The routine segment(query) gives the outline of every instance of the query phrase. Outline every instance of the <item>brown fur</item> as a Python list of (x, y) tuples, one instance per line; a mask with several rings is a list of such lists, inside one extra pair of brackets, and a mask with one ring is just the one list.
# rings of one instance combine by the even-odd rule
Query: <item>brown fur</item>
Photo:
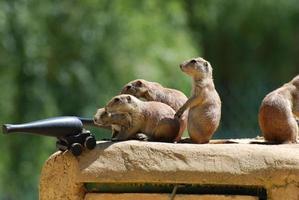
[(131, 116), (127, 113), (109, 113), (104, 109), (106, 108), (102, 108), (98, 109), (94, 117), (94, 124), (102, 128), (104, 128), (112, 130), (112, 138), (116, 136), (115, 135), (122, 131), (124, 131), (128, 129), (131, 126), (132, 120)]
[(132, 81), (125, 85), (122, 90), (120, 94), (129, 94), (134, 96), (138, 98), (143, 98), (147, 100), (148, 101), (156, 101), (164, 103), (168, 105), (174, 109), (176, 112), (187, 100), (187, 98), (185, 94), (184, 94), (180, 91), (174, 89), (166, 88), (159, 84), (159, 83), (147, 81), (142, 79), (138, 79), (133, 81)]
[(181, 70), (185, 73), (193, 78), (193, 83), (192, 96), (188, 100), (177, 112), (175, 116), (177, 117), (181, 117), (185, 110), (189, 108), (188, 120), (187, 125), (189, 134), (192, 141), (196, 143), (208, 143), (214, 133), (218, 128), (221, 116), (221, 101), (219, 96), (214, 86), (212, 75), (212, 68), (210, 64), (202, 58), (199, 57), (185, 61), (180, 66)]
[(259, 112), (259, 125), (265, 139), (272, 142), (283, 143), (295, 143), (298, 136), (298, 123), (296, 119), (298, 120), (299, 114), (299, 74), (293, 80), (268, 94), (263, 100)]
[[(180, 91), (173, 89), (164, 87), (158, 83), (154, 82), (147, 81), (142, 79), (138, 79), (133, 81), (132, 81), (125, 85), (122, 90), (120, 94), (129, 94), (134, 96), (140, 99), (144, 99), (148, 101), (156, 101), (164, 103), (170, 106), (171, 107), (176, 111), (186, 103), (187, 99), (186, 95)], [(181, 118), (180, 123), (180, 132), (177, 139), (178, 140), (180, 139), (186, 127), (187, 123), (187, 119), (188, 113), (186, 112), (184, 116)]]
[(117, 140), (125, 140), (132, 139), (136, 138), (137, 134), (142, 133), (146, 135), (150, 140), (157, 141), (161, 141), (174, 142), (178, 135), (180, 126), (178, 120), (174, 118), (175, 111), (169, 106), (165, 104), (158, 102), (151, 101), (147, 102), (142, 101), (131, 95), (122, 94), (115, 97), (111, 99), (105, 107), (107, 112), (116, 113), (120, 112), (123, 113), (127, 113), (131, 116), (132, 120), (131, 126), (126, 130), (119, 133), (116, 137)]

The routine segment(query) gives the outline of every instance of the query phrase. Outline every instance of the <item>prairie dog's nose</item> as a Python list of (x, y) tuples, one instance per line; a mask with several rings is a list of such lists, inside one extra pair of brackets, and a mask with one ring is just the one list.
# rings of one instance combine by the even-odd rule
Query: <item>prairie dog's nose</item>
[(181, 69), (183, 68), (183, 64), (181, 64), (179, 65)]
[(133, 86), (129, 85), (127, 86), (126, 87), (127, 91), (128, 90), (132, 88), (132, 87)]

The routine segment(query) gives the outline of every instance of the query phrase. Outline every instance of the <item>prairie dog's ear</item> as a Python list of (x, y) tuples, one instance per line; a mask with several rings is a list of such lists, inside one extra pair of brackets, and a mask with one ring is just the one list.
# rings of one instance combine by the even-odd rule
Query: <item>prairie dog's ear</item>
[(132, 99), (131, 96), (127, 96), (126, 98), (129, 103), (133, 100)]

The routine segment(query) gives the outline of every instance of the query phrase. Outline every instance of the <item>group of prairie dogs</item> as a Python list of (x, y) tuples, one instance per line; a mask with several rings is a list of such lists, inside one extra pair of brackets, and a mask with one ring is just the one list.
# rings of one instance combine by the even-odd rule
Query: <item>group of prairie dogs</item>
[[(187, 98), (183, 93), (177, 90), (164, 87), (157, 83), (139, 79), (130, 82), (123, 87), (119, 95), (114, 97), (102, 108), (98, 109), (94, 117), (95, 124), (101, 127), (111, 129), (112, 131), (112, 139), (117, 141), (135, 139), (152, 141), (175, 142), (179, 142), (186, 127), (187, 127), (190, 138), (194, 143), (207, 144), (219, 126), (221, 115), (221, 101), (213, 83), (212, 68), (209, 62), (200, 57), (187, 60), (180, 64), (181, 70), (193, 79), (191, 97)], [(293, 80), (267, 95), (264, 99), (260, 108), (259, 117), (259, 124), (264, 137), (267, 141), (278, 143), (296, 143), (298, 135), (299, 103), (299, 74)]]

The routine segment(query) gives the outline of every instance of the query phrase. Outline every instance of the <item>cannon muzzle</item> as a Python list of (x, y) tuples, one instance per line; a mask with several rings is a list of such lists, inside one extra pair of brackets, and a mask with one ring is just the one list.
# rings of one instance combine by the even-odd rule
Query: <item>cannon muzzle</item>
[(82, 122), (84, 126), (96, 126), (94, 122), (93, 118), (87, 118), (79, 117), (80, 121)]
[(82, 132), (83, 128), (83, 124), (81, 120), (77, 117), (55, 117), (57, 118), (52, 118), (21, 124), (4, 124), (3, 127), (3, 133), (7, 134), (17, 132), (29, 133), (46, 136), (58, 137), (63, 137), (65, 136), (78, 134)]

